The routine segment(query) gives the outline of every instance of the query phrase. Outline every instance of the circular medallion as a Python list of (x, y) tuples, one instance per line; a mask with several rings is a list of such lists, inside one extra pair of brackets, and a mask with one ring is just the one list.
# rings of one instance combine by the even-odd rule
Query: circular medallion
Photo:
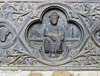
[[(30, 46), (34, 49), (38, 49), (38, 52), (39, 50), (41, 56), (40, 57), (39, 59), (45, 63), (48, 64), (55, 65), (62, 64), (67, 61), (65, 61), (68, 55), (69, 51), (69, 47), (71, 48), (75, 47), (79, 45), (81, 40), (82, 40), (82, 35), (83, 35), (81, 26), (75, 23), (74, 21), (70, 22), (67, 21), (67, 14), (63, 11), (57, 8), (58, 9), (54, 8), (47, 11), (43, 14), (42, 19), (38, 20), (40, 19), (35, 20), (29, 24), (29, 25), (26, 29), (26, 34), (25, 32), (26, 38), (26, 40)], [(51, 63), (56, 63), (54, 64)]]
[(2, 48), (6, 48), (10, 47), (13, 43), (15, 38), (15, 33), (13, 29), (12, 28), (12, 24), (6, 21), (4, 21), (0, 20), (0, 47)]

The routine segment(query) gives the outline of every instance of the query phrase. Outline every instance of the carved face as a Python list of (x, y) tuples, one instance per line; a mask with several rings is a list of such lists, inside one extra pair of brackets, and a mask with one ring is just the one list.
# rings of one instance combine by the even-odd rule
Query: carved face
[(52, 12), (50, 16), (49, 17), (50, 21), (52, 25), (56, 25), (58, 22), (59, 16), (56, 12)]
[(0, 40), (1, 42), (5, 42), (9, 33), (7, 29), (5, 27), (1, 27), (0, 30)]

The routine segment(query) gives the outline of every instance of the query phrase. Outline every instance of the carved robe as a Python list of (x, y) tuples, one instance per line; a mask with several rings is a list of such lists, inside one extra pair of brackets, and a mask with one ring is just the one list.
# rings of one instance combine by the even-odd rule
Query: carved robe
[(62, 26), (59, 26), (55, 25), (57, 26), (49, 25), (45, 27), (44, 31), (44, 35), (45, 39), (44, 42), (44, 46), (45, 52), (60, 53), (58, 54), (62, 53), (62, 47), (63, 43), (62, 45), (65, 35), (64, 37), (64, 31)]

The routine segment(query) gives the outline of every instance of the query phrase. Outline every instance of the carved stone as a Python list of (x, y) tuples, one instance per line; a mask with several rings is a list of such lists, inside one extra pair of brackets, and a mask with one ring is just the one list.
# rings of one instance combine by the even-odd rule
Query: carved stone
[(16, 68), (23, 70), (95, 70), (100, 70), (100, 19), (100, 2), (98, 1), (88, 1), (84, 2), (80, 1), (79, 3), (75, 2), (72, 0), (57, 1), (55, 0), (52, 2), (52, 0), (50, 1), (31, 1), (9, 1), (5, 3), (0, 1), (0, 68), (4, 70), (9, 68), (15, 70), (16, 70)]

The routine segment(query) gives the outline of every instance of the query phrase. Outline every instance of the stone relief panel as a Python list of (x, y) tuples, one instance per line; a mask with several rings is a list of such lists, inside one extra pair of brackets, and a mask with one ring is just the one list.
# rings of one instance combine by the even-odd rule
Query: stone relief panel
[(20, 2), (22, 3), (2, 3), (0, 6), (1, 6), (0, 9), (0, 17), (3, 19), (7, 19), (11, 21), (12, 24), (13, 22), (14, 26), (13, 27), (17, 28), (15, 29), (17, 33), (18, 32), (19, 32), (24, 24), (26, 24), (23, 22), (27, 21), (28, 15), (29, 17), (31, 10), (32, 12), (32, 8), (34, 11), (33, 6), (33, 5), (28, 3), (24, 3)]
[[(14, 66), (15, 67), (19, 66), (23, 68), (20, 68), (25, 70), (25, 65), (30, 71), (30, 65), (34, 69), (41, 67), (42, 70), (47, 68), (53, 70), (53, 68), (51, 69), (50, 67), (54, 67), (54, 69), (59, 65), (62, 69), (67, 70), (68, 68), (73, 70), (72, 66), (73, 67), (75, 67), (76, 71), (78, 66), (79, 68), (77, 69), (98, 69), (100, 62), (100, 54), (99, 56), (100, 47), (100, 3), (73, 3), (64, 1), (51, 3), (45, 2), (28, 2), (30, 1), (25, 2), (23, 1), (21, 2), (13, 1), (5, 3), (0, 3), (0, 62), (1, 68), (7, 66), (5, 67), (9, 67)], [(58, 66), (57, 70), (61, 69)], [(95, 67), (95, 68), (92, 67), (96, 66)]]
[(73, 3), (72, 6), (81, 16), (83, 19), (83, 20), (87, 26), (88, 28), (92, 27), (95, 22), (100, 21), (100, 13), (99, 15), (100, 11), (100, 4), (98, 3)]
[(77, 65), (78, 64), (80, 66), (85, 66), (83, 65), (91, 66), (89, 65), (93, 66), (98, 65), (99, 67), (99, 57), (98, 59), (99, 55), (99, 52), (100, 48), (93, 44), (95, 43), (90, 39), (89, 38), (83, 49), (85, 51), (81, 51), (81, 52), (77, 54), (77, 53), (74, 52), (76, 51), (72, 51), (72, 54), (71, 52), (70, 57), (74, 58), (73, 59), (73, 61), (71, 61), (73, 65)]
[[(36, 25), (32, 24), (31, 24), (26, 31), (27, 31), (27, 40), (31, 46), (37, 45), (41, 46), (41, 52), (46, 59), (48, 58), (48, 60), (51, 59), (49, 60), (54, 60), (54, 61), (59, 59), (63, 59), (62, 58), (66, 52), (67, 55), (68, 47), (66, 46), (71, 46), (78, 43), (81, 39), (82, 35), (81, 32), (82, 34), (80, 27), (79, 28), (76, 24), (72, 23), (68, 23), (66, 19), (66, 16), (62, 11), (54, 9), (53, 10), (47, 11), (43, 18), (43, 21), (40, 23), (34, 24)], [(39, 30), (41, 31), (38, 31)]]

